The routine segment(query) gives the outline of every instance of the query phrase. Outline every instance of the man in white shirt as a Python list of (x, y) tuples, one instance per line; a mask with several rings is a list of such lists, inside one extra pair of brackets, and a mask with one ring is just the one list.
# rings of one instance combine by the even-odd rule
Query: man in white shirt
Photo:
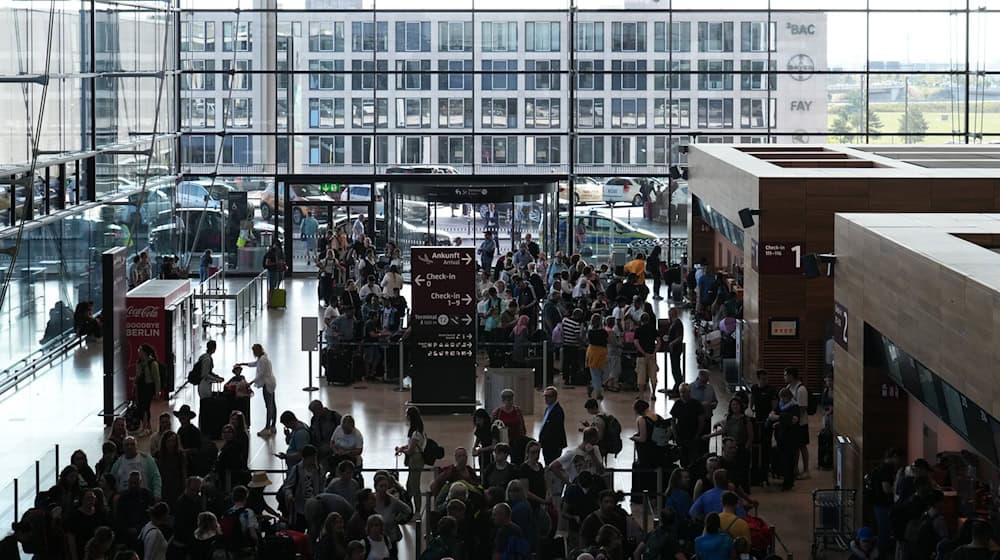
[(359, 296), (363, 302), (366, 300), (371, 293), (381, 297), (382, 291), (379, 285), (375, 281), (374, 275), (369, 275), (366, 284), (359, 289)]
[(140, 531), (139, 538), (142, 544), (144, 553), (143, 558), (146, 560), (166, 560), (167, 554), (168, 544), (161, 528), (167, 526), (170, 512), (169, 507), (165, 502), (158, 502), (149, 510), (150, 520)]
[(789, 367), (784, 369), (784, 379), (787, 385), (786, 386), (791, 392), (794, 400), (800, 409), (800, 414), (798, 419), (799, 429), (798, 437), (799, 439), (800, 452), (803, 465), (798, 477), (800, 479), (806, 479), (810, 477), (809, 470), (809, 453), (808, 448), (810, 436), (808, 422), (808, 390), (801, 381), (797, 368)]
[(353, 223), (352, 230), (352, 241), (356, 243), (360, 242), (364, 239), (365, 235), (365, 223), (366, 219), (365, 215), (360, 215), (357, 220)]
[(256, 361), (237, 364), (243, 366), (257, 368), (256, 376), (251, 383), (254, 387), (262, 389), (262, 394), (266, 409), (266, 425), (257, 435), (261, 437), (267, 437), (276, 433), (277, 416), (274, 395), (276, 387), (276, 380), (274, 376), (271, 361), (260, 344), (253, 344), (252, 349)]

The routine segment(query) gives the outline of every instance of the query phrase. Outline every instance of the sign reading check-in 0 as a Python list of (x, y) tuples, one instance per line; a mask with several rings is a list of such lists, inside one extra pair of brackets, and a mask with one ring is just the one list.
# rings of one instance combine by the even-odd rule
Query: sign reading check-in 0
[(418, 405), (435, 405), (474, 406), (476, 402), (476, 385), (474, 355), (476, 261), (473, 247), (433, 247), (413, 247), (411, 251), (411, 279), (413, 316), (411, 340), (414, 346), (411, 403)]

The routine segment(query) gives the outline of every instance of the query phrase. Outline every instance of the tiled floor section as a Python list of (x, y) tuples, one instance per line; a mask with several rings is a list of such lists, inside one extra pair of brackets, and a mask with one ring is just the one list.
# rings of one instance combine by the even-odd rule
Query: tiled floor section
[[(316, 289), (315, 280), (299, 279), (287, 283), (289, 309), (271, 310), (238, 336), (214, 334), (220, 343), (215, 360), (217, 371), (228, 371), (232, 364), (250, 358), (250, 345), (259, 341), (270, 354), (278, 381), (276, 400), (279, 411), (288, 409), (307, 419), (307, 403), (315, 397), (341, 413), (354, 415), (366, 440), (365, 467), (395, 467), (393, 448), (405, 441), (404, 405), (410, 394), (394, 391), (394, 386), (379, 384), (357, 385), (349, 388), (325, 386), (315, 394), (301, 391), (307, 380), (307, 355), (299, 350), (299, 317), (320, 311), (314, 305)], [(22, 486), (34, 487), (34, 461), (43, 456), (43, 481), (54, 473), (52, 445), (59, 442), (63, 466), (74, 448), (86, 449), (93, 462), (97, 457), (103, 436), (101, 419), (97, 415), (101, 401), (100, 348), (93, 347), (76, 350), (63, 364), (42, 375), (0, 402), (0, 425), (4, 425), (4, 460), (0, 462), (0, 481), (21, 477)], [(815, 470), (812, 479), (800, 482), (792, 492), (781, 492), (771, 488), (754, 489), (761, 502), (759, 514), (774, 525), (788, 549), (801, 559), (809, 554), (812, 522), (811, 490), (832, 487), (832, 474)], [(473, 444), (471, 417), (463, 416), (427, 416), (427, 432), (445, 447), (449, 457), (454, 446)], [(567, 413), (570, 446), (579, 442), (580, 434), (573, 428), (584, 415), (585, 388), (568, 388), (560, 392), (560, 399)], [(252, 437), (251, 465), (256, 468), (282, 468), (273, 453), (284, 450), (284, 441)], [(622, 420), (625, 436), (632, 434), (634, 423), (631, 409), (634, 393), (610, 393), (604, 403), (605, 409)], [(627, 439), (623, 451), (609, 466), (629, 468), (632, 461), (632, 445)], [(534, 394), (536, 414), (527, 418), (529, 432), (537, 432), (543, 406), (539, 392)], [(169, 405), (175, 409), (186, 402), (197, 408), (197, 397), (187, 388)], [(263, 424), (264, 410), (259, 395), (252, 403), (252, 423), (257, 427)], [(0, 482), (0, 502), (7, 511), (13, 498), (12, 491)], [(656, 403), (656, 411), (665, 416), (670, 403), (662, 396)], [(692, 380), (696, 373), (693, 354), (688, 361), (688, 377)], [(628, 484), (628, 475), (619, 475), (617, 484)], [(659, 314), (665, 315), (667, 304), (659, 301)], [(314, 374), (319, 371), (314, 354)], [(155, 403), (161, 410), (167, 403)], [(412, 529), (406, 537), (412, 543)], [(815, 462), (815, 448), (810, 458)]]

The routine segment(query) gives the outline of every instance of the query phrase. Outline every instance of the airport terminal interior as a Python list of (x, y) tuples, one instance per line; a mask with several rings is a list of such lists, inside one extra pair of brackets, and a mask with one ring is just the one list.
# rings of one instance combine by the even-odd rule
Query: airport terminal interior
[(614, 560), (828, 558), (926, 560), (993, 558), (1000, 545), (1000, 100), (1000, 0), (434, 0), (432, 5), (382, 0), (0, 0), (0, 299), (0, 559)]

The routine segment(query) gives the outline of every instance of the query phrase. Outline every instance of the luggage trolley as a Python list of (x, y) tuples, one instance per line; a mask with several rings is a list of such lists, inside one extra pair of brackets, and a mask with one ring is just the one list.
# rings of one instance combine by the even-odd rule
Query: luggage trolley
[(822, 558), (824, 551), (830, 549), (845, 551), (849, 549), (849, 545), (854, 536), (855, 530), (855, 517), (856, 489), (818, 489), (813, 492), (813, 543), (811, 549), (811, 557), (815, 559)]

